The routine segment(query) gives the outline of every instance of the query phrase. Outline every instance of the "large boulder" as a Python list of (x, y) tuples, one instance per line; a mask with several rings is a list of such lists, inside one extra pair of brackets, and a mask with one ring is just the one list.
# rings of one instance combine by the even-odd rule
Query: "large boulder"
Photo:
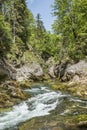
[(27, 99), (25, 98), (30, 97), (30, 95), (27, 95), (21, 88), (20, 83), (13, 81), (6, 81), (0, 85), (0, 108), (9, 107), (10, 107), (21, 102), (21, 101)]
[(81, 61), (79, 61), (79, 62), (75, 64), (71, 64), (69, 61), (62, 62), (58, 64), (53, 68), (54, 72), (54, 75), (60, 79), (62, 81), (68, 81), (73, 79), (77, 81), (78, 80), (79, 82), (79, 78), (86, 77), (87, 75), (87, 62), (83, 60)]
[(18, 69), (17, 70), (16, 77), (15, 77), (17, 81), (21, 81), (29, 79), (38, 80), (42, 80), (44, 74), (41, 66), (39, 65), (41, 64), (36, 63), (32, 63), (30, 64), (31, 63), (27, 64)]
[(41, 66), (39, 63), (36, 63), (34, 62), (26, 64), (19, 68), (15, 68), (10, 64), (9, 64), (7, 60), (3, 58), (4, 59), (0, 59), (0, 79), (3, 79), (4, 81), (4, 78), (7, 78), (19, 81), (30, 79), (37, 80), (42, 80), (44, 74)]
[(81, 77), (85, 76), (83, 77), (87, 76), (87, 62), (85, 61), (81, 61), (77, 63), (73, 65), (72, 65), (69, 67), (67, 67), (65, 72), (66, 80), (68, 77), (68, 81), (69, 80), (73, 78), (77, 75), (80, 77)]

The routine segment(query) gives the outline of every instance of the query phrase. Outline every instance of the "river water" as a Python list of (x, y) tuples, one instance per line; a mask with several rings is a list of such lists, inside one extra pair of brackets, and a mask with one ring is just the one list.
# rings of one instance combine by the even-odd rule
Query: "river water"
[[(81, 100), (76, 97), (74, 97), (71, 95), (67, 93), (52, 90), (51, 88), (45, 85), (37, 85), (30, 89), (24, 90), (28, 93), (30, 93), (34, 96), (29, 99), (25, 101), (24, 101), (20, 104), (15, 106), (8, 112), (1, 112), (0, 115), (0, 130), (18, 130), (18, 128), (19, 124), (23, 124), (22, 123), (35, 117), (41, 117), (49, 115), (53, 112), (56, 111), (59, 116), (67, 115), (78, 114), (82, 112), (83, 114), (83, 107), (84, 109), (84, 113), (86, 113), (87, 107), (87, 101)], [(77, 107), (78, 109), (78, 110), (74, 108)], [(31, 130), (30, 128), (29, 130)]]

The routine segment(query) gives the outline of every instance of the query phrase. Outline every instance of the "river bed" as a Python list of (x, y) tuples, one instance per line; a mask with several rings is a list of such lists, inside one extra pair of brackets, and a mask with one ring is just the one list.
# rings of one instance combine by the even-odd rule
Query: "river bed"
[[(86, 100), (82, 100), (69, 94), (69, 93), (59, 91), (55, 91), (50, 88), (49, 85), (43, 84), (39, 85), (38, 83), (38, 85), (34, 85), (31, 89), (23, 90), (27, 93), (31, 93), (33, 96), (27, 100), (18, 105), (14, 106), (9, 112), (1, 112), (0, 115), (0, 130), (38, 130), (66, 130), (64, 129), (70, 130), (64, 126), (63, 125), (64, 120), (66, 120), (66, 118), (70, 119), (74, 116), (76, 115), (87, 114), (87, 102)], [(23, 124), (23, 123), (25, 124), (23, 126), (19, 128), (19, 126)], [(25, 123), (23, 122), (27, 122)]]

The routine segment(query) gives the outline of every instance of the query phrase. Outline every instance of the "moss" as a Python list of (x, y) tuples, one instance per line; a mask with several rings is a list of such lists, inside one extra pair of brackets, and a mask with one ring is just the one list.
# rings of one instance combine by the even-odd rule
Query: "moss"
[(43, 78), (43, 80), (48, 82), (48, 84), (51, 80), (49, 75), (47, 74), (45, 74)]
[(79, 96), (83, 98), (87, 99), (87, 85), (85, 85), (80, 83), (66, 82), (62, 82), (64, 83), (56, 81), (48, 80), (48, 83), (51, 84), (52, 88), (52, 89), (57, 90), (66, 91), (76, 96)]
[(87, 98), (87, 87), (83, 85), (79, 84), (75, 84), (72, 86), (73, 85), (68, 85), (67, 83), (68, 89), (66, 90), (74, 94), (75, 95), (85, 98)]
[(14, 102), (13, 104), (11, 97), (10, 99), (10, 96), (5, 93), (0, 93), (0, 108), (1, 108), (5, 107), (3, 108), (13, 106)]
[(80, 114), (82, 115), (77, 115), (75, 118), (78, 123), (82, 121), (87, 121), (87, 114)]
[(57, 90), (67, 90), (67, 88), (66, 84), (62, 83), (57, 83), (59, 84), (54, 84), (52, 85), (52, 89)]
[(7, 112), (11, 110), (13, 108), (9, 107), (6, 107), (8, 108), (0, 108), (0, 112)]
[(28, 79), (27, 81), (21, 81), (20, 83), (20, 87), (25, 88), (31, 88), (31, 83)]
[[(38, 127), (39, 124), (36, 123), (36, 120), (38, 119), (34, 118), (30, 120), (25, 123), (21, 126), (20, 125), (19, 130), (28, 130), (33, 128), (35, 124), (35, 128)], [(36, 125), (37, 125), (37, 126), (36, 127)]]
[(1, 91), (0, 96), (0, 108), (3, 108), (12, 106), (19, 103), (23, 100), (27, 99), (27, 98), (31, 97), (31, 95), (26, 93), (27, 92), (22, 91), (22, 87), (21, 89), (22, 86), (21, 85), (25, 86), (24, 87), (30, 88), (29, 84), (30, 84), (28, 80), (28, 82), (24, 82), (21, 84), (19, 82), (13, 81), (8, 81), (6, 82), (2, 84), (1, 83), (0, 89), (0, 93)]

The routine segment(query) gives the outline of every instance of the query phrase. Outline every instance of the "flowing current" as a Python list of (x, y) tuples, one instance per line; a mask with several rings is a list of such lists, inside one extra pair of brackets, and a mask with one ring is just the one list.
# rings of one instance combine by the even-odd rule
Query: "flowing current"
[(4, 112), (0, 113), (0, 130), (16, 130), (18, 125), (23, 122), (28, 120), (34, 117), (44, 116), (45, 115), (49, 115), (51, 111), (55, 109), (64, 99), (64, 98), (69, 97), (69, 95), (63, 94), (61, 93), (63, 92), (56, 92), (52, 90), (47, 87), (43, 87), (45, 86), (41, 87), (35, 87), (31, 89), (25, 90), (28, 94), (28, 92), (33, 94), (33, 97), (32, 97), (26, 101), (25, 101), (20, 104), (13, 107), (11, 111), (7, 112)]

